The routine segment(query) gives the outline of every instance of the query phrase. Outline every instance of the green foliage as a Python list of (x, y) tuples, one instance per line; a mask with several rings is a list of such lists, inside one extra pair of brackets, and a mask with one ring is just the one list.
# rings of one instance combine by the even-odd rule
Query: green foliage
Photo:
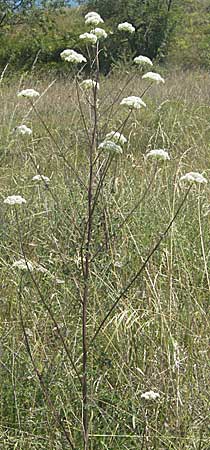
[(210, 11), (209, 2), (205, 0), (201, 2), (193, 0), (187, 0), (181, 5), (182, 19), (179, 23), (170, 44), (169, 51), (169, 62), (176, 64), (185, 68), (199, 67), (206, 68), (210, 68)]
[(74, 46), (78, 39), (78, 35), (82, 29), (82, 19), (77, 10), (63, 9), (62, 8), (55, 12), (50, 9), (35, 9), (30, 12), (28, 11), (27, 16), (23, 15), (18, 16), (20, 21), (14, 26), (5, 26), (0, 32), (0, 66), (2, 70), (8, 63), (8, 71), (13, 73), (19, 70), (30, 70), (36, 60), (36, 66), (48, 68), (56, 64), (59, 69), (60, 59), (60, 51), (67, 46)]
[(128, 21), (135, 26), (136, 32), (129, 36), (125, 35), (122, 43), (122, 33), (117, 34), (113, 43), (113, 38), (107, 42), (108, 69), (114, 60), (116, 63), (121, 57), (123, 60), (126, 54), (127, 59), (142, 54), (146, 55), (153, 59), (157, 57), (163, 59), (167, 53), (167, 48), (176, 24), (177, 18), (177, 4), (176, 0), (169, 3), (164, 0), (151, 0), (147, 1), (129, 0), (120, 0), (116, 1), (110, 0), (89, 0), (88, 5), (89, 9), (93, 9), (100, 13), (103, 18), (108, 20), (113, 27), (122, 22)]
[[(80, 46), (78, 35), (85, 31), (83, 16), (85, 12), (92, 10), (98, 11), (105, 21), (105, 30), (114, 32), (107, 39), (100, 55), (102, 71), (107, 74), (112, 67), (123, 68), (128, 67), (133, 57), (142, 54), (162, 62), (167, 62), (187, 67), (197, 66), (206, 68), (210, 67), (210, 10), (208, 1), (187, 0), (184, 2), (180, 0), (140, 0), (91, 0), (87, 3), (82, 1), (83, 6), (78, 8), (62, 8), (61, 5), (67, 3), (62, 0), (41, 1), (37, 9), (36, 0), (24, 0), (20, 3), (15, 0), (0, 0), (0, 71), (8, 64), (7, 72), (27, 71), (31, 69), (36, 61), (36, 67), (43, 71), (52, 69), (58, 72), (66, 71), (61, 63), (59, 55), (64, 48), (74, 48), (85, 53), (85, 49)], [(131, 22), (137, 30), (134, 34), (121, 33), (117, 31), (117, 24), (126, 21)]]

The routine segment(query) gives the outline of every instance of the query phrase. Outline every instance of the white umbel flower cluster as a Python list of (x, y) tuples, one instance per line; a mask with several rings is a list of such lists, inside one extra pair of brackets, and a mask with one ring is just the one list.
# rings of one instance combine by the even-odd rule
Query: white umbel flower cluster
[(87, 79), (83, 80), (80, 84), (80, 85), (84, 90), (88, 90), (93, 89), (96, 87), (97, 84), (97, 89), (99, 89), (99, 83), (96, 83), (96, 81), (91, 79)]
[(108, 140), (106, 140), (100, 144), (98, 148), (100, 150), (104, 150), (114, 154), (122, 154), (123, 152), (122, 148), (119, 144), (118, 146), (114, 141)]
[(93, 33), (98, 39), (98, 40), (102, 39), (106, 39), (108, 35), (107, 34), (105, 30), (101, 28), (96, 28), (90, 31), (92, 32), (89, 33)]
[(13, 131), (15, 131), (13, 132), (19, 135), (30, 135), (32, 134), (32, 130), (28, 127), (25, 125), (19, 125), (21, 126), (16, 126)]
[(180, 181), (194, 182), (199, 183), (206, 183), (208, 182), (206, 178), (201, 174), (197, 172), (189, 172), (180, 178)]
[(170, 160), (170, 157), (167, 151), (163, 149), (156, 149), (149, 151), (146, 155), (146, 157), (151, 157), (157, 159), (166, 160)]
[(123, 145), (127, 142), (127, 138), (122, 134), (120, 132), (114, 131), (109, 132), (105, 137), (105, 140), (110, 140), (118, 144)]
[(142, 76), (142, 79), (148, 79), (157, 83), (158, 84), (162, 82), (163, 83), (165, 83), (165, 81), (161, 76), (160, 74), (153, 72), (148, 72)]
[(146, 107), (146, 105), (140, 97), (134, 96), (128, 96), (130, 97), (123, 98), (120, 104), (121, 105), (122, 105), (129, 108), (131, 110), (137, 109), (137, 110), (143, 107)]
[(18, 92), (17, 95), (19, 97), (32, 98), (36, 98), (40, 96), (39, 92), (33, 89), (25, 89), (23, 90)]
[(48, 183), (50, 182), (50, 179), (46, 176), (38, 174), (36, 175), (32, 178), (32, 181), (36, 181), (34, 182), (39, 181), (37, 182), (41, 181), (45, 181), (43, 182)]
[(79, 36), (80, 40), (87, 44), (95, 45), (97, 41), (97, 36), (91, 32), (90, 33), (86, 32), (87, 33), (84, 33)]
[(79, 64), (84, 62), (85, 63), (87, 62), (86, 58), (81, 54), (71, 49), (66, 49), (62, 51), (60, 55), (61, 59), (62, 59), (65, 61), (75, 64)]
[(16, 205), (16, 204), (20, 205), (27, 202), (26, 201), (23, 197), (22, 197), (19, 195), (11, 195), (13, 196), (8, 196), (8, 197), (4, 199), (4, 203), (7, 204), (12, 205)]
[(146, 57), (146, 56), (141, 55), (134, 58), (134, 63), (138, 65), (143, 65), (147, 64), (153, 66), (153, 64), (150, 58)]
[(135, 27), (131, 24), (127, 22), (123, 22), (125, 23), (120, 23), (117, 28), (118, 28), (119, 31), (123, 31), (126, 32), (131, 33), (131, 34), (135, 32)]
[(14, 268), (18, 268), (20, 270), (26, 270), (33, 271), (34, 268), (31, 262), (27, 260), (27, 263), (25, 259), (21, 259), (16, 261), (15, 261), (12, 266)]
[(146, 392), (141, 394), (141, 398), (147, 400), (156, 400), (160, 398), (160, 394), (157, 392), (155, 392), (151, 390)]
[(85, 24), (88, 25), (94, 25), (94, 26), (99, 24), (100, 23), (104, 23), (103, 19), (101, 17), (98, 13), (94, 12), (90, 12), (85, 15)]

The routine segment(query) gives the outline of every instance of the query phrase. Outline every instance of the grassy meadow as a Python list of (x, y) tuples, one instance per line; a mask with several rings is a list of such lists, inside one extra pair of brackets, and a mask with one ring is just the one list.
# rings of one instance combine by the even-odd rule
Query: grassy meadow
[[(209, 372), (208, 349), (209, 340), (210, 256), (209, 238), (210, 212), (210, 74), (202, 71), (162, 73), (166, 84), (153, 85), (142, 97), (147, 106), (129, 114), (120, 105), (121, 98), (132, 95), (141, 96), (149, 83), (136, 72), (118, 71), (100, 80), (97, 125), (98, 144), (109, 131), (121, 129), (128, 140), (121, 154), (111, 160), (97, 198), (98, 180), (107, 160), (103, 152), (97, 159), (97, 147), (94, 162), (93, 194), (96, 198), (89, 251), (89, 267), (87, 318), (88, 361), (87, 365), (89, 436), (89, 450), (156, 450), (206, 450), (210, 448), (209, 425)], [(80, 379), (82, 375), (82, 306), (84, 287), (84, 258), (88, 202), (89, 156), (87, 132), (91, 137), (93, 122), (93, 112), (88, 95), (70, 78), (37, 80), (33, 74), (12, 83), (1, 79), (0, 144), (1, 251), (0, 366), (0, 449), (5, 450), (66, 450), (71, 448), (62, 427), (66, 429), (75, 449), (82, 449), (82, 395)], [(203, 173), (209, 184), (193, 184), (175, 221), (135, 282), (124, 292), (175, 214), (190, 185), (179, 181), (181, 176), (191, 171)], [(41, 94), (33, 108), (26, 99), (17, 97), (17, 92), (25, 88), (34, 88)], [(159, 161), (145, 156), (151, 149), (168, 149), (170, 161)], [(5, 198), (15, 193), (26, 199), (26, 204), (11, 206), (3, 203)], [(14, 267), (14, 262), (23, 258), (23, 253), (35, 268), (32, 272)], [(121, 298), (94, 340), (93, 336), (107, 313), (121, 294)], [(13, 130), (23, 123), (33, 130), (32, 136), (18, 134)], [(157, 400), (147, 400), (140, 396), (151, 390), (159, 394)], [(38, 173), (50, 178), (48, 183), (31, 180)]]

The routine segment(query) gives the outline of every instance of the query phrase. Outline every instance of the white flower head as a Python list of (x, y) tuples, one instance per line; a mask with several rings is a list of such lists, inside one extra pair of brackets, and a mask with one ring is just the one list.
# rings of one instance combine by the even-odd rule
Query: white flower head
[(162, 82), (163, 83), (165, 83), (165, 81), (161, 76), (160, 74), (153, 72), (148, 72), (142, 76), (142, 79), (148, 79), (157, 83), (158, 84)]
[(157, 159), (166, 160), (170, 160), (170, 157), (167, 151), (163, 149), (156, 149), (149, 151), (146, 155), (146, 157), (151, 157)]
[(26, 200), (22, 197), (19, 195), (11, 195), (13, 196), (8, 196), (8, 197), (4, 199), (4, 203), (6, 204), (13, 205), (17, 204), (22, 205), (20, 204), (26, 203)]
[(143, 65), (147, 64), (153, 66), (153, 64), (150, 58), (149, 58), (145, 56), (141, 55), (139, 56), (134, 58), (134, 63), (138, 65)]
[(99, 145), (98, 149), (100, 150), (104, 150), (114, 154), (122, 154), (123, 152), (122, 148), (119, 144), (118, 146), (114, 141), (109, 140), (105, 140)]
[(141, 398), (147, 400), (155, 400), (159, 398), (160, 398), (160, 394), (151, 390), (149, 391), (148, 391), (144, 393), (141, 394)]
[(22, 259), (15, 261), (12, 266), (12, 267), (17, 268), (21, 270), (26, 270), (33, 271), (34, 268), (31, 262), (29, 261), (27, 261), (27, 264), (25, 259)]
[(90, 12), (85, 15), (85, 24), (88, 25), (98, 25), (100, 23), (104, 23), (103, 19), (101, 17), (98, 13), (94, 12)]
[(33, 89), (25, 89), (17, 93), (17, 96), (20, 97), (32, 98), (36, 98), (40, 96), (39, 92)]
[(85, 79), (87, 80), (83, 80), (80, 85), (84, 90), (88, 90), (93, 89), (97, 86), (97, 89), (99, 89), (99, 83), (96, 83), (96, 81), (91, 79)]
[(116, 143), (122, 145), (124, 145), (127, 141), (126, 137), (122, 134), (120, 132), (112, 131), (105, 136), (105, 140), (111, 140)]
[(56, 285), (57, 284), (64, 284), (65, 282), (65, 281), (58, 278), (55, 278)]
[(106, 39), (108, 35), (107, 34), (105, 30), (101, 28), (96, 28), (90, 31), (90, 33), (92, 33), (97, 36), (98, 39)]
[(124, 31), (132, 34), (133, 33), (135, 32), (135, 27), (131, 24), (127, 22), (123, 22), (125, 23), (120, 23), (117, 28), (118, 28), (119, 31)]
[(48, 274), (49, 272), (46, 268), (38, 264), (34, 267), (36, 271), (44, 274)]
[(87, 33), (84, 33), (79, 36), (80, 40), (81, 40), (87, 44), (95, 45), (97, 41), (97, 36), (91, 32), (90, 33), (86, 32)]
[(30, 135), (32, 134), (32, 130), (25, 125), (19, 125), (21, 126), (16, 126), (13, 131), (17, 134), (22, 135)]
[(146, 107), (146, 105), (140, 97), (132, 96), (128, 96), (130, 97), (123, 98), (120, 104), (121, 105), (125, 106), (132, 110), (133, 109), (140, 109), (142, 107)]
[(86, 58), (81, 54), (80, 54), (75, 51), (71, 49), (64, 49), (66, 50), (62, 51), (60, 55), (62, 60), (75, 64), (83, 63), (87, 62)]
[(47, 176), (36, 174), (38, 175), (35, 175), (32, 179), (32, 181), (36, 181), (40, 182), (38, 181), (43, 181), (47, 183), (51, 182), (50, 181), (50, 180)]
[(180, 178), (180, 181), (194, 182), (199, 183), (206, 183), (208, 182), (206, 178), (201, 174), (197, 172), (189, 172)]

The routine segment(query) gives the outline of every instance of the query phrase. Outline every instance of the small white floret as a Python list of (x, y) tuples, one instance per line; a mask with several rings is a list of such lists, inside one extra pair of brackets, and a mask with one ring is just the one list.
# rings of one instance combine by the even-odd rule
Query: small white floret
[(97, 36), (94, 34), (90, 32), (91, 33), (85, 32), (87, 33), (84, 33), (79, 36), (80, 40), (81, 40), (87, 44), (95, 45), (97, 41)]
[(147, 400), (155, 400), (159, 398), (160, 398), (160, 394), (151, 390), (149, 391), (148, 391), (144, 393), (141, 394), (141, 398)]
[(107, 151), (111, 153), (118, 154), (122, 154), (123, 152), (122, 148), (119, 144), (118, 146), (114, 141), (108, 140), (106, 140), (100, 144), (98, 148), (100, 149), (98, 150), (103, 150)]
[(114, 142), (118, 144), (123, 145), (127, 142), (127, 138), (122, 134), (120, 132), (114, 131), (112, 131), (105, 136), (105, 140), (112, 140)]
[(27, 263), (25, 259), (22, 259), (15, 261), (12, 266), (12, 267), (17, 268), (21, 270), (26, 270), (33, 271), (34, 268), (31, 262), (29, 261), (28, 260)]
[(16, 126), (13, 131), (17, 134), (22, 135), (30, 135), (32, 134), (32, 130), (28, 127), (25, 125), (19, 125), (21, 126)]
[(194, 182), (199, 183), (206, 183), (208, 182), (206, 178), (201, 174), (197, 172), (189, 172), (180, 178), (180, 181)]
[(143, 65), (147, 64), (153, 66), (153, 64), (150, 58), (149, 58), (145, 56), (141, 55), (139, 56), (134, 58), (134, 63), (138, 65)]
[(142, 107), (146, 107), (146, 105), (140, 97), (132, 96), (130, 96), (126, 98), (123, 98), (120, 104), (121, 105), (125, 106), (132, 110), (133, 109), (140, 109)]
[(87, 62), (86, 58), (81, 54), (71, 49), (66, 49), (62, 51), (60, 55), (62, 60), (75, 64), (83, 63)]
[(123, 22), (125, 23), (120, 23), (117, 28), (118, 28), (119, 31), (123, 31), (131, 33), (134, 33), (135, 31), (135, 27), (131, 24), (127, 22)]
[(47, 183), (51, 182), (50, 181), (50, 180), (47, 176), (36, 174), (38, 175), (35, 175), (32, 179), (32, 181), (36, 181), (40, 182), (38, 181), (43, 181)]
[(158, 84), (162, 82), (163, 83), (165, 83), (165, 81), (161, 76), (160, 74), (153, 72), (148, 72), (142, 76), (142, 79), (148, 79), (157, 83)]
[(156, 149), (149, 151), (146, 155), (146, 157), (152, 157), (156, 159), (169, 160), (170, 160), (170, 157), (167, 151), (163, 149)]
[(4, 199), (4, 203), (6, 204), (13, 205), (17, 204), (22, 205), (20, 204), (26, 203), (26, 200), (22, 197), (19, 195), (11, 195), (13, 196), (8, 196), (8, 197)]
[(32, 98), (36, 98), (40, 96), (39, 92), (33, 89), (25, 89), (17, 93), (17, 96), (20, 97)]

